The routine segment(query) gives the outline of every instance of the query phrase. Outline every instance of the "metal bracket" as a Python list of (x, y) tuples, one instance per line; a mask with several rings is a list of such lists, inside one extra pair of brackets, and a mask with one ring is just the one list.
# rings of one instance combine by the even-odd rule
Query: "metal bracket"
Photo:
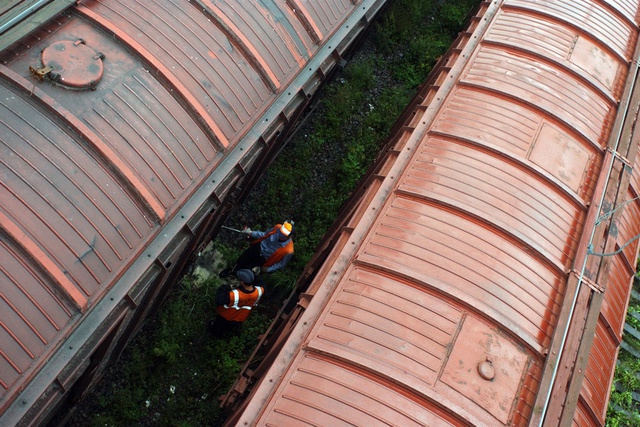
[(53, 71), (53, 67), (49, 66), (39, 68), (35, 68), (31, 66), (29, 66), (29, 70), (34, 77), (42, 81), (46, 77)]
[(606, 151), (608, 151), (612, 153), (613, 157), (619, 160), (625, 165), (629, 167), (633, 167), (633, 166), (629, 160), (621, 154), (610, 147), (607, 147)]
[(604, 292), (604, 288), (587, 277), (583, 275), (581, 276), (578, 271), (574, 269), (572, 272), (580, 280), (590, 287), (592, 291), (599, 293), (603, 293)]

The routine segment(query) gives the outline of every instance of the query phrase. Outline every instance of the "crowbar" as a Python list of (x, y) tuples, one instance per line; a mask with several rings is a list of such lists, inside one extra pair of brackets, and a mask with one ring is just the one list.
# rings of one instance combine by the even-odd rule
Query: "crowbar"
[(223, 225), (222, 228), (226, 229), (239, 233), (246, 234), (245, 231), (229, 227)]

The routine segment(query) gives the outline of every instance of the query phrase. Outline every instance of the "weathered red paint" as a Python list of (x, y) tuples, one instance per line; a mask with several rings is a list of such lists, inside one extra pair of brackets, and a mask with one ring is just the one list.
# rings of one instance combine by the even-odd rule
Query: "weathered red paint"
[[(257, 384), (238, 413), (233, 414), (228, 425), (314, 425), (570, 425), (602, 425), (638, 248), (634, 238), (640, 231), (638, 201), (612, 213), (636, 195), (637, 175), (628, 159), (635, 163), (639, 138), (633, 130), (639, 103), (632, 65), (638, 56), (638, 1), (619, 4), (578, 1), (517, 0), (485, 2), (475, 20), (429, 81), (430, 85), (390, 144), (391, 150), (368, 185), (374, 189), (353, 202), (349, 218), (340, 218), (333, 249), (309, 286), (312, 297), (278, 355), (269, 355), (272, 365), (258, 368)], [(629, 241), (625, 251), (612, 253)]]

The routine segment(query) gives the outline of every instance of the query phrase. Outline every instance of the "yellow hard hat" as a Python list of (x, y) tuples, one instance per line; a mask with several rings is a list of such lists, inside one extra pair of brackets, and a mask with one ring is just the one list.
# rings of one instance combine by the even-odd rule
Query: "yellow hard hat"
[(282, 225), (279, 231), (285, 236), (289, 236), (292, 231), (293, 227), (293, 226), (290, 222), (286, 221), (282, 224)]

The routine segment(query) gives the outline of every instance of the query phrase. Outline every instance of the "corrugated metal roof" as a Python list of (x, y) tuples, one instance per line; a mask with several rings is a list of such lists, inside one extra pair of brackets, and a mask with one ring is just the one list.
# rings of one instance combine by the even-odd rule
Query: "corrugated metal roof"
[[(350, 366), (340, 364), (309, 353), (289, 376), (292, 386), (269, 414), (263, 425), (281, 426), (299, 424), (330, 426), (377, 425), (398, 425), (409, 426), (432, 425), (445, 426), (456, 425), (451, 415), (426, 400), (421, 400), (407, 394), (390, 379), (382, 382), (371, 379), (366, 371), (354, 369)], [(307, 385), (314, 384), (313, 388)]]
[[(613, 202), (629, 197), (626, 187), (629, 172), (607, 150), (635, 153), (637, 142), (615, 144), (616, 128), (625, 120), (624, 105), (617, 114), (638, 37), (637, 2), (621, 5), (621, 12), (590, 1), (525, 1), (491, 2), (479, 24), (430, 103), (415, 108), (416, 115), (396, 139), (395, 162), (388, 167), (376, 193), (368, 197), (347, 229), (348, 241), (331, 254), (311, 288), (317, 291), (273, 367), (267, 373), (239, 421), (265, 425), (285, 415), (305, 425), (313, 423), (305, 415), (321, 409), (333, 417), (325, 425), (342, 422), (364, 425), (370, 422), (368, 409), (360, 409), (360, 398), (348, 388), (320, 406), (305, 398), (291, 406), (290, 401), (301, 389), (313, 396), (324, 393), (316, 378), (301, 375), (310, 359), (322, 359), (322, 372), (330, 372), (333, 365), (368, 373), (366, 380), (353, 379), (352, 386), (378, 396), (391, 380), (408, 395), (425, 400), (422, 413), (445, 408), (454, 416), (453, 425), (530, 425), (545, 416), (549, 405), (549, 422), (575, 414), (561, 414), (565, 399), (571, 411), (578, 405), (575, 420), (605, 409), (617, 346), (614, 339), (608, 341), (602, 324), (592, 323), (596, 333), (581, 400), (574, 393), (545, 402), (547, 392), (566, 393), (568, 381), (577, 381), (579, 392), (582, 371), (569, 378), (577, 351), (585, 351), (580, 333), (590, 328), (584, 319), (600, 317), (589, 312), (589, 291), (601, 295), (599, 287), (628, 285), (634, 271), (593, 255), (591, 244), (604, 248), (617, 239), (619, 246), (639, 232), (640, 222), (636, 203), (610, 233), (593, 222)], [(618, 331), (629, 291), (621, 288), (606, 297), (604, 312), (611, 311), (611, 321)], [(628, 265), (633, 263), (637, 242), (624, 251)], [(355, 407), (357, 413), (341, 420), (341, 407)], [(630, 123), (638, 109), (630, 105)]]
[(633, 1), (626, 1), (602, 3), (584, 0), (575, 2), (563, 0), (510, 0), (505, 3), (505, 7), (521, 8), (544, 16), (549, 20), (555, 20), (573, 28), (579, 33), (585, 33), (599, 41), (601, 49), (611, 49), (622, 58), (628, 58), (634, 53), (634, 47), (628, 42), (637, 36), (637, 4)]
[[(3, 208), (7, 219), (41, 250), (46, 259), (38, 263), (53, 262), (72, 287), (81, 290), (84, 308), (89, 297), (95, 294), (101, 283), (105, 282), (132, 253), (154, 226), (151, 212), (142, 209), (130, 188), (132, 184), (114, 174), (112, 163), (96, 157), (90, 146), (79, 143), (79, 137), (69, 133), (63, 118), (43, 115), (41, 111), (4, 87), (6, 98), (11, 99), (10, 106), (5, 104), (3, 148), (3, 162), (5, 166)], [(17, 243), (25, 241), (16, 237)]]
[[(489, 315), (509, 329), (517, 332), (528, 345), (539, 349), (547, 343), (559, 310), (558, 301), (548, 301), (548, 295), (557, 293), (559, 301), (564, 291), (564, 273), (552, 269), (536, 256), (531, 255), (530, 248), (501, 234), (499, 230), (488, 227), (456, 212), (442, 209), (428, 203), (418, 203), (406, 197), (393, 197), (385, 211), (385, 217), (377, 223), (358, 257), (358, 261), (383, 268), (437, 288)], [(397, 226), (399, 231), (395, 232), (392, 227)]]
[(421, 289), (392, 277), (381, 278), (376, 272), (357, 268), (352, 271), (350, 276), (337, 290), (329, 309), (319, 321), (318, 329), (312, 336), (308, 345), (322, 353), (330, 353), (351, 360), (358, 359), (360, 364), (372, 368), (384, 376), (399, 380), (403, 383), (412, 382), (433, 385), (445, 362), (449, 347), (463, 319), (462, 310)]

